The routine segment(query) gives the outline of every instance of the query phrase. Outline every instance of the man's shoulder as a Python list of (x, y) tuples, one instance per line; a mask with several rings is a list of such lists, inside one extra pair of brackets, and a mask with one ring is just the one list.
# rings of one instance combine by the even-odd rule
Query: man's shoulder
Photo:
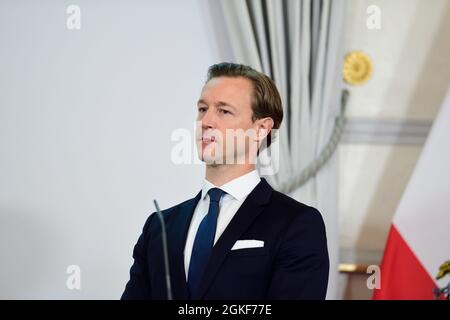
[(292, 219), (308, 219), (306, 220), (317, 218), (322, 219), (322, 216), (318, 209), (296, 200), (289, 196), (283, 193), (274, 190), (270, 201), (269, 210), (273, 212), (276, 215), (277, 219), (284, 218), (291, 220)]
[(179, 210), (180, 209), (193, 204), (196, 203), (196, 197), (194, 197), (186, 200), (180, 203), (174, 205), (161, 211), (164, 215), (169, 215)]
[(267, 218), (275, 229), (283, 233), (290, 232), (302, 237), (308, 237), (309, 240), (314, 241), (326, 234), (324, 220), (320, 211), (314, 207), (298, 201), (285, 194), (274, 190), (266, 215)]
[(314, 210), (316, 209), (291, 197), (281, 192), (274, 190), (273, 191), (271, 200), (271, 204), (278, 207), (282, 208), (285, 210), (292, 211), (290, 210), (297, 211), (305, 211)]
[[(173, 217), (177, 216), (176, 212), (180, 212), (183, 208), (190, 206), (194, 206), (197, 203), (199, 194), (197, 194), (197, 196), (193, 198), (188, 199), (182, 202), (165, 209), (161, 210), (161, 212), (163, 216), (166, 223), (170, 222), (171, 221)], [(158, 219), (159, 218), (152, 219), (157, 215), (156, 211), (151, 213), (148, 217), (146, 222), (144, 226), (144, 230), (148, 230), (153, 225), (152, 220)], [(160, 225), (159, 221), (156, 225), (156, 227)]]

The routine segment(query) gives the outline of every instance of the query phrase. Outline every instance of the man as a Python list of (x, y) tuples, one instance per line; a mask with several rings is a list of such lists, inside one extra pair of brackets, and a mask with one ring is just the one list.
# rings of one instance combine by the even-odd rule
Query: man
[[(324, 299), (326, 294), (329, 268), (325, 229), (321, 215), (317, 210), (272, 189), (265, 179), (259, 177), (254, 160), (265, 143), (268, 147), (272, 140), (272, 129), (279, 129), (283, 116), (281, 100), (277, 89), (269, 77), (247, 66), (229, 63), (222, 63), (211, 66), (198, 103), (197, 147), (200, 159), (206, 163), (205, 179), (201, 191), (193, 198), (163, 211), (167, 237), (172, 294), (174, 299)], [(153, 213), (147, 220), (133, 252), (134, 263), (122, 299), (167, 299), (167, 294), (160, 221)], [(235, 143), (239, 138), (242, 143)]]

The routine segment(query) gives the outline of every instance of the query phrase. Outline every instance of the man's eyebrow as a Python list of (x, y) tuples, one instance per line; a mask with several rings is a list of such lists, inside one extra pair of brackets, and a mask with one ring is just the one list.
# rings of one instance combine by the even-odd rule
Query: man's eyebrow
[(232, 105), (228, 103), (223, 101), (220, 101), (215, 105), (220, 106), (226, 106), (231, 108), (235, 110), (237, 109)]
[[(237, 109), (232, 105), (226, 102), (222, 101), (218, 101), (216, 104), (216, 106), (221, 107), (226, 106), (231, 108), (235, 110)], [(205, 100), (201, 99), (199, 99), (197, 103), (197, 105), (202, 104), (208, 105)]]

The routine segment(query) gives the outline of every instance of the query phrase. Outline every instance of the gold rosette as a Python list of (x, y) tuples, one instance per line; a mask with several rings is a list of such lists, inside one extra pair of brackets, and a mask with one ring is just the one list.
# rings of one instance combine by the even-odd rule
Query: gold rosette
[(371, 77), (372, 71), (372, 64), (371, 60), (367, 55), (362, 52), (358, 51), (354, 51), (349, 53), (345, 56), (343, 70), (343, 77), (345, 81), (349, 84), (354, 85), (359, 85), (364, 83)]

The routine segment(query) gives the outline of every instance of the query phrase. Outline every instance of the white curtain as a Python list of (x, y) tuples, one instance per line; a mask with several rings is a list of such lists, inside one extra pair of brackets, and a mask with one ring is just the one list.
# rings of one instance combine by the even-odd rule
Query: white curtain
[[(341, 41), (344, 6), (344, 0), (220, 0), (234, 56), (235, 62), (249, 65), (267, 74), (275, 81), (283, 100), (285, 118), (279, 131), (279, 169), (275, 175), (266, 176), (268, 180), (275, 189), (286, 192), (299, 201), (315, 207), (322, 213), (326, 224), (330, 259), (330, 275), (327, 299), (338, 299), (338, 228), (337, 156), (335, 152), (317, 172), (318, 159), (332, 138), (336, 118), (340, 112), (342, 83), (340, 70), (342, 65), (343, 54), (341, 48)], [(299, 176), (308, 177), (300, 183)]]

